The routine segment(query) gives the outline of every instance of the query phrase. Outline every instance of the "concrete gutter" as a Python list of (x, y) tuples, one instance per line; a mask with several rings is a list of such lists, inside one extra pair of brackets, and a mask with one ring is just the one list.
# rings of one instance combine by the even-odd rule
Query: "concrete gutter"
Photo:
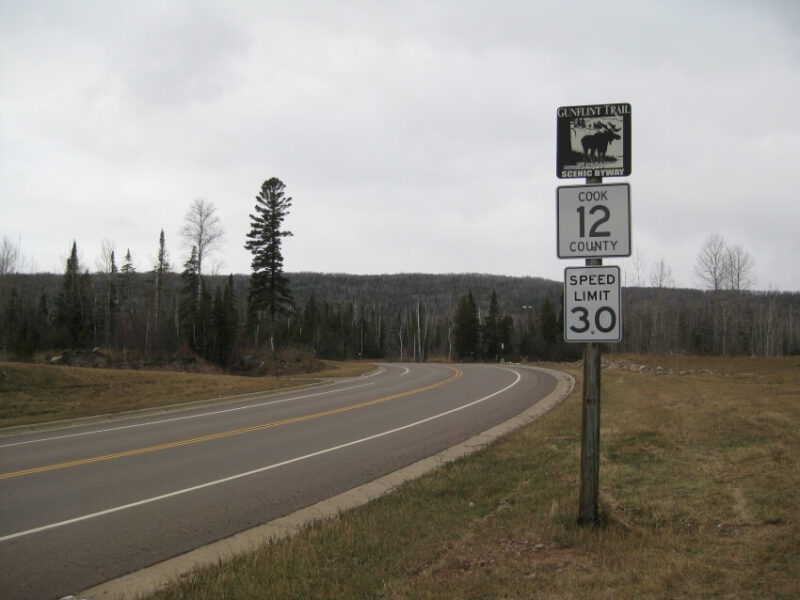
[(499, 438), (538, 419), (558, 404), (572, 392), (575, 382), (571, 375), (551, 369), (536, 367), (522, 367), (552, 375), (557, 381), (554, 391), (522, 413), (476, 436), (425, 459), (350, 490), (259, 526), (94, 587), (64, 599), (99, 600), (129, 600), (158, 590), (198, 569), (214, 565), (238, 555), (254, 551), (264, 544), (294, 535), (313, 522), (335, 518), (342, 512), (358, 507), (393, 491), (404, 483), (422, 476), (443, 465), (478, 451)]

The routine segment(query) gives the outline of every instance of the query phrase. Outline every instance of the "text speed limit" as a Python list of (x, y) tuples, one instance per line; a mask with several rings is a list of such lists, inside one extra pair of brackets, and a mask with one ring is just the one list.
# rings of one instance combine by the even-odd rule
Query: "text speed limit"
[(617, 342), (621, 340), (620, 283), (620, 269), (615, 266), (593, 266), (565, 268), (564, 309), (564, 339), (568, 342)]

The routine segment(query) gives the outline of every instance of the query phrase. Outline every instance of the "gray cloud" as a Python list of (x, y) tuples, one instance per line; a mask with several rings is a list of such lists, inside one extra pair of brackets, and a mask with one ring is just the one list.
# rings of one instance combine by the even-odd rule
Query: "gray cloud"
[(580, 182), (555, 179), (555, 110), (561, 105), (622, 101), (633, 104), (633, 174), (634, 248), (654, 261), (664, 256), (681, 285), (693, 285), (693, 261), (705, 236), (716, 231), (753, 253), (760, 286), (800, 290), (800, 275), (781, 263), (800, 253), (795, 228), (800, 212), (793, 198), (794, 159), (800, 138), (792, 111), (800, 98), (800, 17), (796, 2), (618, 2), (599, 11), (590, 3), (510, 2), (173, 2), (5, 3), (0, 9), (0, 234), (17, 239), (41, 269), (58, 271), (73, 237), (88, 257), (98, 252), (104, 237), (132, 250), (146, 269), (163, 226), (175, 265), (183, 262), (177, 234), (187, 205), (200, 196), (217, 204), (226, 228), (225, 268), (238, 272), (250, 270), (243, 242), (254, 197), (263, 179), (278, 175), (296, 201), (286, 225), (296, 233), (286, 244), (286, 269), (357, 272), (480, 271), (559, 278), (567, 262), (555, 258), (555, 187)]

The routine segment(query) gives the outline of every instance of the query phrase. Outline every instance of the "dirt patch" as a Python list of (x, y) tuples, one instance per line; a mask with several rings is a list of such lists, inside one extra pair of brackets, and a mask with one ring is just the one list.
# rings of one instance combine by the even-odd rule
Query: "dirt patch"
[(649, 373), (660, 376), (669, 375), (676, 375), (687, 376), (692, 375), (715, 376), (728, 376), (751, 377), (753, 373), (746, 372), (736, 373), (705, 368), (699, 369), (676, 369), (669, 367), (665, 368), (657, 365), (641, 364), (627, 358), (613, 358), (609, 357), (602, 360), (602, 368), (609, 371), (623, 371), (635, 373)]
[(442, 546), (437, 551), (436, 556), (415, 568), (412, 573), (417, 576), (426, 575), (440, 581), (445, 581), (468, 574), (483, 571), (489, 572), (501, 565), (503, 569), (511, 569), (532, 578), (536, 577), (537, 573), (560, 571), (575, 563), (578, 559), (577, 549), (563, 546), (556, 542), (533, 541), (510, 538), (500, 538), (493, 542), (481, 552), (474, 552), (474, 548), (459, 543)]

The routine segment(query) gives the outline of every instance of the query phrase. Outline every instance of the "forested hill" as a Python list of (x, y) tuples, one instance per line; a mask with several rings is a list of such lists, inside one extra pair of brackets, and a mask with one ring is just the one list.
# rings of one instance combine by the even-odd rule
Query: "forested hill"
[(288, 275), (295, 298), (299, 305), (305, 305), (313, 293), (318, 301), (326, 301), (334, 304), (352, 302), (363, 304), (382, 304), (391, 312), (422, 302), (428, 311), (444, 315), (453, 313), (461, 296), (471, 291), (479, 307), (483, 305), (487, 310), (492, 291), (497, 294), (501, 310), (506, 313), (522, 313), (525, 307), (540, 306), (546, 297), (553, 298), (561, 293), (562, 283), (535, 277), (515, 277), (485, 274), (424, 274), (418, 273), (374, 275), (329, 274), (302, 272)]
[[(521, 313), (533, 307), (540, 306), (546, 297), (554, 299), (560, 295), (562, 282), (535, 277), (516, 277), (486, 274), (428, 274), (416, 273), (402, 274), (356, 275), (340, 273), (323, 273), (299, 272), (286, 273), (298, 308), (302, 309), (313, 294), (317, 302), (330, 304), (383, 305), (388, 312), (394, 312), (422, 301), (428, 311), (446, 315), (454, 311), (460, 297), (471, 291), (479, 307), (487, 308), (492, 291), (497, 293), (501, 310), (507, 313)], [(37, 273), (0, 276), (0, 303), (8, 300), (12, 289), (16, 288), (18, 295), (37, 305), (44, 293), (48, 303), (53, 303), (63, 289), (64, 274)], [(152, 291), (155, 277), (153, 272), (134, 273), (131, 279), (133, 295), (145, 302)], [(248, 275), (233, 275), (235, 294), (244, 309), (250, 280)], [(178, 273), (167, 273), (165, 295), (172, 296), (181, 294), (181, 279)], [(106, 285), (107, 274), (92, 274), (90, 293), (101, 296)], [(203, 276), (206, 288), (213, 294), (215, 289), (226, 284), (229, 275)], [(124, 275), (117, 274), (118, 280), (116, 288), (120, 288)]]
[[(561, 360), (579, 357), (581, 345), (562, 342), (562, 282), (533, 277), (514, 277), (484, 274), (409, 274), (355, 275), (287, 272), (297, 310), (278, 318), (273, 342), (277, 348), (298, 347), (313, 350), (320, 358), (366, 358), (426, 360), (433, 357), (457, 360)], [(35, 353), (70, 348), (110, 348), (154, 358), (192, 352), (230, 366), (242, 356), (270, 343), (248, 311), (249, 276), (203, 276), (200, 288), (188, 274), (126, 271), (106, 273), (10, 274), (0, 275), (0, 357), (30, 359)], [(609, 351), (714, 354), (779, 355), (800, 353), (799, 293), (717, 291), (665, 288), (622, 288), (623, 342), (608, 346)], [(458, 321), (468, 295), (472, 300), (470, 311), (475, 313), (473, 348), (468, 352), (459, 349), (466, 326)]]

